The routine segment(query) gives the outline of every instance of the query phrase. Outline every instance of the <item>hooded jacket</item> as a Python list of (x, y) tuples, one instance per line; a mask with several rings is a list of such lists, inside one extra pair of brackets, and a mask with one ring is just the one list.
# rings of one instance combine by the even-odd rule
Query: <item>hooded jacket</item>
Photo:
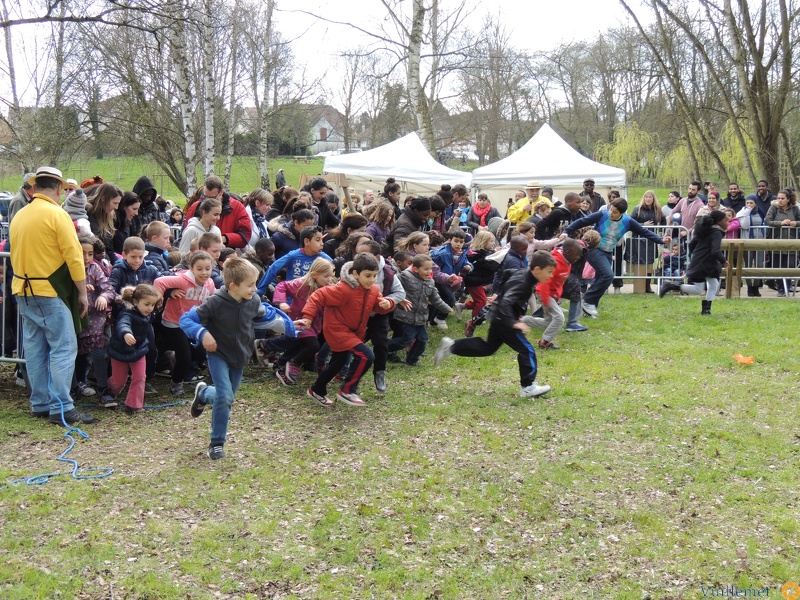
[(553, 299), (557, 300), (561, 298), (564, 284), (569, 276), (571, 271), (572, 266), (563, 255), (563, 247), (557, 247), (550, 253), (556, 259), (556, 267), (551, 278), (547, 281), (537, 283), (536, 290), (544, 306), (549, 306)]
[(374, 285), (367, 289), (355, 282), (357, 287), (344, 280), (333, 286), (326, 286), (315, 291), (310, 297), (302, 312), (303, 317), (312, 321), (319, 310), (324, 308), (326, 312), (323, 322), (323, 330), (326, 340), (334, 352), (349, 351), (365, 340), (367, 323), (371, 313), (389, 314), (395, 307), (394, 301), (389, 299), (390, 305), (389, 309), (383, 309), (378, 305), (382, 298), (378, 286)]
[[(221, 234), (227, 238), (226, 246), (232, 248), (243, 248), (247, 246), (252, 235), (252, 226), (250, 218), (243, 203), (224, 191), (223, 195), (221, 216), (217, 224)], [(201, 202), (195, 202), (185, 213), (185, 219), (191, 219)], [(184, 247), (181, 243), (181, 252)]]
[[(151, 222), (160, 220), (160, 211), (155, 201), (158, 195), (157, 190), (148, 176), (141, 176), (137, 181), (132, 190), (140, 199), (141, 203), (138, 214), (139, 230), (146, 226)], [(152, 197), (147, 203), (143, 198), (143, 193), (149, 190), (153, 190)]]
[(122, 289), (127, 286), (136, 286), (144, 283), (153, 284), (159, 274), (157, 270), (154, 266), (143, 263), (138, 270), (134, 270), (123, 258), (120, 258), (114, 263), (109, 280), (116, 293), (120, 294)]
[(432, 304), (435, 309), (446, 314), (450, 313), (452, 309), (441, 299), (432, 278), (423, 279), (409, 266), (397, 276), (408, 300), (412, 303), (412, 307), (409, 311), (398, 305), (394, 312), (394, 318), (398, 321), (416, 326), (424, 326), (429, 316), (429, 304)]
[(189, 221), (181, 236), (179, 250), (183, 253), (188, 253), (190, 249), (191, 243), (194, 238), (199, 237), (205, 233), (212, 232), (221, 235), (221, 231), (219, 227), (215, 225), (207, 229), (203, 225), (198, 217), (192, 217)]
[[(154, 334), (151, 322), (151, 315), (145, 316), (141, 314), (137, 308), (126, 304), (126, 308), (117, 316), (115, 327), (108, 346), (108, 354), (112, 359), (122, 362), (134, 362), (146, 356), (151, 348), (155, 348)], [(131, 346), (125, 342), (124, 336), (130, 332), (136, 339), (136, 343)]]
[(269, 237), (273, 241), (275, 248), (275, 255), (276, 259), (280, 258), (292, 251), (300, 248), (299, 234), (294, 229), (291, 219), (288, 224), (283, 224), (279, 225), (277, 231)]
[(417, 215), (416, 211), (407, 206), (397, 220), (392, 230), (386, 237), (382, 246), (386, 245), (384, 256), (392, 255), (397, 251), (399, 242), (401, 241), (411, 233), (415, 231), (420, 231), (425, 223)]

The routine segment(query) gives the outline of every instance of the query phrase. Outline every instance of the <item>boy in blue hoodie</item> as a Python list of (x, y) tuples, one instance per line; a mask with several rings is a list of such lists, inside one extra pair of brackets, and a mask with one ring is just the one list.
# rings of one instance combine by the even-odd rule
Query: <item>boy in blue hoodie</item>
[[(444, 233), (445, 237), (448, 241), (430, 253), (434, 263), (443, 274), (461, 276), (462, 271), (468, 273), (473, 270), (473, 265), (469, 262), (465, 248), (466, 234), (461, 230)], [(436, 289), (442, 300), (451, 308), (455, 305), (455, 296), (452, 285), (436, 282)], [(432, 322), (444, 330), (443, 324), (448, 313), (431, 308)], [(460, 284), (455, 284), (458, 288)]]
[(269, 286), (274, 283), (277, 276), (282, 270), (286, 269), (285, 282), (303, 277), (307, 274), (314, 260), (319, 257), (332, 261), (331, 257), (322, 251), (323, 245), (323, 233), (321, 228), (316, 226), (303, 227), (300, 233), (301, 248), (289, 252), (274, 262), (269, 268), (258, 284), (258, 292), (260, 296), (264, 296)]

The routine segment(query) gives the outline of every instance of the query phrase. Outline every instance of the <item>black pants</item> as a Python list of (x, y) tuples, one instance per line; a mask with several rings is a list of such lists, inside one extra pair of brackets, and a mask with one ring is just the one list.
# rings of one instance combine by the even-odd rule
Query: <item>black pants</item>
[(172, 371), (171, 379), (173, 383), (181, 383), (191, 371), (193, 362), (202, 362), (205, 357), (205, 351), (202, 346), (192, 347), (185, 333), (179, 328), (166, 327), (162, 324), (160, 327), (162, 341), (165, 348), (175, 352), (175, 365)]
[(451, 349), (452, 354), (468, 357), (480, 357), (493, 355), (504, 343), (517, 352), (521, 386), (526, 387), (532, 384), (536, 379), (538, 367), (535, 350), (522, 331), (507, 326), (497, 322), (491, 322), (486, 341), (478, 337), (462, 338), (455, 341)]
[(341, 370), (345, 365), (351, 354), (353, 358), (340, 390), (345, 393), (356, 393), (358, 384), (364, 373), (372, 366), (374, 355), (371, 349), (362, 342), (349, 351), (333, 352), (326, 368), (318, 376), (311, 388), (314, 392), (320, 395), (327, 395), (327, 386)]
[(365, 341), (372, 341), (374, 356), (373, 372), (385, 371), (387, 366), (389, 341), (388, 336), (389, 328), (389, 314), (374, 314), (368, 320)]

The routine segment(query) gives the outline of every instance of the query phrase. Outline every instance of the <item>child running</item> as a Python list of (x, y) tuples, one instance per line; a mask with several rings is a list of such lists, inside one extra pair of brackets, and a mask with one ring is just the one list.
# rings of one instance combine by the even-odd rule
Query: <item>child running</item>
[(329, 407), (334, 403), (327, 395), (327, 385), (344, 366), (351, 353), (354, 358), (340, 389), (337, 393), (337, 399), (351, 406), (366, 406), (365, 402), (358, 396), (357, 387), (362, 376), (371, 367), (374, 357), (372, 350), (364, 344), (367, 323), (371, 313), (387, 314), (395, 308), (394, 300), (382, 297), (375, 281), (378, 274), (378, 261), (371, 254), (361, 253), (354, 258), (351, 272), (357, 284), (355, 288), (346, 281), (320, 289), (312, 294), (303, 310), (303, 318), (295, 323), (302, 328), (308, 328), (320, 308), (326, 309), (323, 327), (325, 338), (333, 351), (330, 361), (307, 392), (310, 397), (325, 407)]
[(116, 396), (123, 390), (130, 371), (130, 384), (125, 403), (125, 409), (128, 414), (139, 413), (143, 411), (146, 380), (146, 357), (155, 344), (154, 335), (150, 317), (160, 301), (159, 292), (150, 284), (139, 284), (135, 288), (127, 287), (122, 290), (121, 297), (126, 306), (117, 317), (114, 333), (111, 338), (108, 349), (108, 354), (111, 359), (112, 375), (108, 382), (108, 389), (102, 394), (106, 407), (116, 403)]
[(552, 255), (544, 251), (537, 251), (532, 255), (528, 269), (519, 270), (510, 275), (502, 285), (498, 297), (493, 303), (489, 315), (490, 324), (487, 340), (476, 337), (455, 340), (444, 336), (435, 354), (434, 362), (437, 367), (451, 354), (473, 357), (489, 356), (495, 353), (504, 342), (517, 352), (521, 386), (520, 397), (538, 397), (552, 390), (549, 385), (539, 385), (536, 380), (537, 374), (537, 362), (535, 350), (524, 335), (530, 328), (519, 320), (525, 312), (536, 283), (544, 283), (552, 277), (556, 262)]
[(729, 264), (721, 248), (721, 241), (727, 230), (729, 222), (728, 214), (720, 210), (713, 210), (709, 215), (698, 218), (695, 222), (692, 239), (688, 246), (691, 257), (686, 274), (689, 284), (679, 284), (666, 281), (662, 282), (659, 294), (662, 298), (669, 291), (678, 291), (691, 295), (706, 295), (702, 302), (701, 315), (711, 315), (711, 305), (720, 286), (720, 277), (722, 269), (729, 269)]
[[(261, 366), (266, 366), (271, 355), (283, 351), (284, 362), (278, 359), (275, 374), (281, 383), (288, 386), (295, 385), (303, 365), (312, 361), (320, 348), (319, 337), (322, 333), (323, 311), (318, 311), (309, 327), (298, 333), (296, 337), (285, 335), (255, 341), (256, 356)], [(313, 292), (330, 284), (333, 277), (333, 265), (329, 260), (319, 257), (313, 261), (307, 275), (301, 278), (279, 283), (274, 292), (274, 303), (293, 320), (302, 319), (302, 312), (309, 298)]]
[(472, 310), (472, 316), (475, 317), (487, 303), (487, 299), (485, 287), (491, 284), (500, 265), (497, 261), (487, 261), (488, 256), (494, 252), (496, 245), (496, 237), (490, 232), (482, 229), (475, 236), (471, 243), (467, 256), (473, 266), (473, 270), (464, 276), (464, 283), (471, 299), (464, 303), (457, 303), (455, 307), (456, 317), (460, 320), (462, 310), (467, 309)]
[[(180, 317), (194, 307), (199, 306), (215, 293), (216, 288), (211, 278), (212, 268), (212, 258), (206, 251), (198, 251), (189, 258), (189, 270), (172, 276), (161, 277), (155, 280), (154, 286), (163, 297), (168, 290), (172, 290), (163, 313), (160, 329), (164, 348), (175, 353), (175, 363), (172, 367), (170, 391), (174, 395), (182, 395), (184, 391), (184, 381), (192, 382), (192, 379), (187, 379), (192, 369), (192, 362), (201, 363), (205, 359), (202, 347), (192, 348), (186, 335), (180, 327)], [(195, 376), (194, 382), (200, 378)]]
[(231, 407), (242, 378), (243, 372), (252, 355), (255, 336), (254, 320), (263, 315), (265, 311), (256, 292), (258, 271), (249, 261), (234, 256), (226, 262), (223, 270), (224, 286), (218, 290), (204, 303), (181, 316), (180, 326), (189, 338), (201, 343), (208, 354), (208, 366), (214, 385), (208, 386), (203, 381), (197, 384), (189, 413), (196, 419), (203, 413), (205, 406), (212, 404), (212, 418), (210, 444), (207, 454), (212, 461), (225, 458), (224, 446), (226, 439)]

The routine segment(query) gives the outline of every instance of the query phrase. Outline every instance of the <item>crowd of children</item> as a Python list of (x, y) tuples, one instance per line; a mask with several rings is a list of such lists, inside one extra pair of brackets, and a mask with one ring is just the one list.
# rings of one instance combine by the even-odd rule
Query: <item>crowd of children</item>
[[(321, 213), (309, 196), (284, 187), (258, 211), (259, 233), (245, 249), (225, 248), (218, 226), (223, 203), (217, 198), (202, 198), (185, 227), (178, 251), (172, 247), (170, 226), (158, 220), (123, 241), (119, 257), (107, 253), (107, 244), (92, 235), (80, 233), (90, 306), (88, 327), (80, 333), (73, 390), (75, 396), (96, 397), (100, 407), (114, 408), (127, 384), (124, 407), (131, 415), (142, 411), (155, 374), (169, 376), (171, 394), (185, 396), (187, 382), (195, 387), (190, 412), (196, 418), (212, 405), (209, 458), (222, 459), (232, 403), (246, 365), (252, 360), (272, 370), (283, 386), (297, 386), (306, 371), (312, 372), (306, 395), (326, 409), (338, 401), (351, 406), (366, 406), (358, 387), (371, 368), (377, 393), (387, 391), (387, 362), (418, 366), (428, 344), (428, 326), (447, 330), (450, 312), (460, 321), (465, 310), (469, 312), (462, 340), (444, 337), (434, 356), (437, 366), (449, 356), (482, 357), (495, 353), (504, 343), (517, 352), (521, 397), (538, 397), (551, 390), (538, 382), (536, 349), (558, 350), (555, 338), (562, 328), (571, 333), (588, 329), (578, 321), (587, 280), (594, 283), (586, 311), (592, 316), (610, 280), (609, 256), (627, 227), (656, 243), (664, 241), (626, 217), (627, 202), (616, 199), (607, 211), (581, 217), (574, 194), (567, 194), (565, 206), (552, 209), (548, 202), (537, 202), (532, 219), (519, 223), (508, 241), (488, 227), (492, 212), (484, 194), (473, 207), (464, 196), (444, 219), (438, 202), (416, 197), (396, 224), (390, 198), (375, 202), (368, 219), (349, 213), (333, 244), (329, 232), (318, 225)], [(715, 211), (699, 219), (692, 249), (705, 259), (694, 261), (689, 274), (704, 285), (663, 287), (691, 293), (707, 293), (708, 311), (723, 264), (718, 241), (738, 221), (732, 213)], [(678, 247), (663, 257), (664, 274), (678, 279), (686, 270), (685, 253)], [(544, 330), (538, 342), (531, 343), (526, 335), (533, 328)], [(486, 339), (474, 336), (477, 326), (489, 322)], [(554, 234), (546, 239), (537, 236), (537, 226)], [(173, 223), (183, 220), (182, 211), (171, 211)], [(341, 382), (334, 396), (328, 389), (333, 380)], [(333, 257), (323, 252), (326, 237)], [(203, 380), (207, 367), (213, 386)], [(569, 301), (569, 311), (561, 309), (562, 300)], [(91, 370), (96, 390), (87, 381)], [(445, 228), (431, 230), (440, 220)]]

